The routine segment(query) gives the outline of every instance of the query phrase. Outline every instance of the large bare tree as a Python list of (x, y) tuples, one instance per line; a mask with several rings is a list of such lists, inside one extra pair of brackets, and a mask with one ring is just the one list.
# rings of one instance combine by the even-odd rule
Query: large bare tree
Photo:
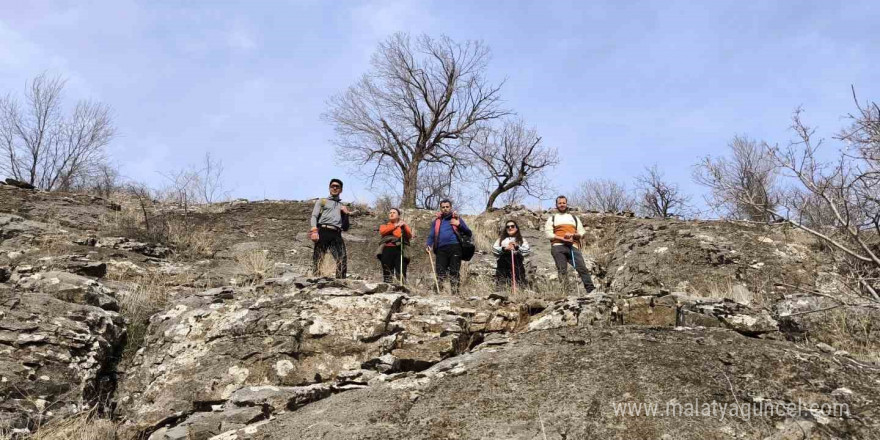
[(657, 166), (653, 166), (645, 169), (644, 173), (636, 177), (637, 197), (642, 214), (648, 217), (656, 217), (665, 218), (685, 215), (690, 197), (683, 193), (677, 184), (667, 181)]
[(731, 155), (714, 158), (707, 156), (695, 165), (693, 177), (696, 182), (709, 188), (712, 194), (707, 199), (707, 203), (724, 217), (765, 222), (772, 220), (771, 211), (778, 205), (780, 194), (776, 181), (778, 174), (778, 168), (769, 154), (767, 145), (745, 137), (735, 136), (728, 145)]
[(373, 184), (379, 177), (402, 183), (402, 207), (416, 207), (419, 172), (432, 165), (455, 166), (461, 162), (463, 151), (462, 140), (469, 138), (478, 126), (508, 113), (500, 108), (500, 85), (491, 85), (484, 77), (490, 51), (483, 43), (476, 41), (456, 42), (447, 37), (434, 38), (424, 35), (414, 39), (404, 33), (397, 33), (381, 43), (372, 58), (372, 69), (345, 92), (330, 99), (330, 108), (326, 116), (334, 126), (336, 133), (337, 157), (366, 173)]
[(556, 149), (547, 147), (542, 144), (542, 139), (534, 128), (528, 128), (521, 119), (506, 121), (500, 129), (486, 128), (467, 144), (473, 161), (477, 166), (477, 172), (483, 179), (488, 195), (485, 210), (491, 210), (499, 196), (513, 190), (521, 190), (529, 195), (540, 198), (548, 196), (549, 189), (545, 173), (549, 169), (557, 165), (559, 161)]
[(42, 73), (27, 84), (23, 103), (8, 95), (0, 100), (0, 170), (13, 178), (46, 190), (68, 190), (105, 162), (105, 148), (114, 136), (115, 132), (108, 105), (87, 101), (79, 101), (70, 115), (63, 115), (63, 89), (66, 81), (59, 77), (50, 77)]

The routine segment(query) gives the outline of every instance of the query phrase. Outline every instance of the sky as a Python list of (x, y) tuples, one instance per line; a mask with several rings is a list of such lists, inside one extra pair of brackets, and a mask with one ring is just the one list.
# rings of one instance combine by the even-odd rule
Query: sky
[(628, 2), (618, 1), (261, 1), (82, 1), (0, 0), (0, 94), (21, 94), (27, 81), (42, 72), (67, 77), (66, 102), (87, 98), (111, 105), (118, 133), (108, 152), (125, 177), (157, 186), (164, 182), (163, 174), (200, 162), (207, 152), (224, 164), (224, 179), (233, 196), (251, 199), (305, 199), (324, 195), (331, 176), (346, 180), (344, 199), (368, 201), (375, 196), (355, 172), (335, 162), (332, 126), (323, 118), (329, 97), (343, 92), (370, 69), (370, 57), (380, 42), (396, 32), (448, 36), (457, 41), (482, 40), (493, 52), (486, 74), (490, 81), (501, 82), (504, 105), (537, 129), (546, 145), (557, 148), (562, 161), (551, 177), (555, 187), (564, 193), (586, 178), (605, 178), (628, 182), (653, 163), (698, 201), (706, 191), (691, 180), (692, 166), (703, 156), (723, 154), (731, 138), (737, 134), (784, 145), (793, 137), (789, 127), (792, 110), (801, 105), (806, 122), (817, 127), (819, 136), (829, 138), (845, 124), (844, 115), (854, 111), (851, 85), (862, 100), (880, 100), (880, 5), (875, 1), (803, 1), (799, 2), (687, 1)]

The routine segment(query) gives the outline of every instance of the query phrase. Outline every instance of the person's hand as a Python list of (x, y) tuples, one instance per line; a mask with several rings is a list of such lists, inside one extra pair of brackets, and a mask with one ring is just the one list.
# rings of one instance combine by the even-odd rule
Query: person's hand
[(458, 218), (452, 218), (450, 221), (450, 225), (458, 227), (460, 224), (460, 222)]
[(343, 214), (350, 215), (350, 211), (348, 207), (344, 205), (342, 205), (340, 209), (340, 210)]
[(406, 222), (402, 220), (400, 220), (398, 224), (399, 227), (402, 228), (406, 228), (408, 226)]
[(507, 250), (512, 251), (514, 251), (516, 248), (516, 244), (513, 242), (509, 242), (507, 245)]
[(431, 248), (426, 246), (425, 249), (426, 253), (430, 254), (432, 249)]
[(314, 228), (310, 231), (309, 236), (310, 240), (316, 243), (317, 242), (319, 241), (319, 236), (317, 228)]

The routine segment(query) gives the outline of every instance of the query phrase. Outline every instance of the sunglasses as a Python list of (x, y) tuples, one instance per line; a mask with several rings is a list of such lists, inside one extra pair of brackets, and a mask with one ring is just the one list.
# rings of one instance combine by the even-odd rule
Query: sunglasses
[(335, 189), (341, 189), (341, 186), (339, 185), (333, 184), (335, 185), (330, 185), (330, 188)]
[(518, 227), (515, 225), (506, 225), (506, 228), (509, 229), (515, 229)]

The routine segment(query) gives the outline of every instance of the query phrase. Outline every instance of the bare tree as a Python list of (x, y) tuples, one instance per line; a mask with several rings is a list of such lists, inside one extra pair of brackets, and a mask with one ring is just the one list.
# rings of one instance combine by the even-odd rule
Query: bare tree
[(633, 212), (637, 204), (634, 197), (627, 189), (625, 184), (608, 179), (591, 179), (580, 183), (571, 196), (571, 204), (582, 209), (612, 213), (625, 212)]
[(682, 192), (677, 184), (666, 181), (662, 172), (658, 168), (656, 164), (646, 169), (644, 173), (636, 177), (639, 206), (644, 216), (665, 218), (685, 215), (690, 198)]
[(817, 237), (841, 258), (835, 258), (844, 264), (849, 274), (856, 280), (858, 289), (876, 301), (880, 301), (878, 281), (880, 277), (880, 188), (880, 107), (875, 102), (861, 106), (853, 94), (859, 113), (850, 116), (853, 124), (836, 137), (847, 144), (835, 161), (823, 162), (816, 155), (824, 141), (814, 139), (815, 131), (801, 120), (802, 109), (794, 111), (792, 128), (798, 137), (785, 148), (768, 149), (772, 160), (799, 183), (802, 196), (785, 199), (784, 207), (787, 211), (769, 210), (774, 219), (790, 223)]
[(0, 100), (0, 170), (16, 179), (46, 190), (69, 190), (79, 180), (105, 161), (104, 150), (115, 134), (109, 107), (103, 104), (87, 101), (78, 102), (69, 116), (64, 116), (62, 100), (65, 81), (59, 77), (50, 77), (43, 74), (33, 79), (26, 87), (24, 105), (8, 95)]
[(186, 211), (194, 204), (209, 204), (228, 199), (229, 194), (225, 189), (222, 175), (224, 168), (222, 162), (211, 157), (210, 153), (206, 153), (201, 166), (192, 165), (186, 168), (172, 171), (164, 175), (169, 182), (162, 192), (164, 198), (167, 202), (176, 203)]
[(478, 173), (482, 178), (488, 194), (485, 210), (491, 210), (499, 196), (512, 190), (523, 190), (526, 194), (540, 198), (549, 195), (545, 172), (559, 163), (556, 149), (547, 147), (542, 144), (542, 139), (534, 128), (527, 128), (521, 119), (506, 121), (500, 129), (486, 128), (482, 130), (467, 144), (473, 161), (477, 166)]
[(696, 182), (710, 188), (711, 196), (707, 198), (707, 203), (724, 217), (766, 222), (772, 219), (770, 212), (778, 205), (780, 192), (776, 184), (778, 169), (768, 152), (766, 143), (759, 143), (745, 137), (736, 136), (728, 145), (732, 156), (713, 158), (708, 156), (695, 166), (693, 177)]
[(223, 177), (224, 168), (221, 160), (212, 158), (211, 153), (206, 153), (201, 168), (198, 173), (199, 177), (199, 191), (201, 196), (201, 200), (205, 203), (215, 203), (229, 198), (229, 193), (225, 188)]
[(462, 140), (469, 138), (477, 126), (507, 114), (500, 106), (500, 85), (490, 85), (484, 77), (490, 51), (482, 42), (472, 41), (458, 43), (445, 36), (436, 39), (423, 35), (413, 41), (408, 34), (398, 33), (381, 43), (372, 60), (373, 69), (344, 93), (331, 98), (329, 111), (325, 116), (334, 126), (337, 136), (336, 142), (338, 159), (360, 169), (369, 166), (367, 173), (372, 184), (380, 177), (403, 183), (402, 207), (414, 207), (417, 203), (419, 175), (429, 164), (451, 166), (462, 165)]

